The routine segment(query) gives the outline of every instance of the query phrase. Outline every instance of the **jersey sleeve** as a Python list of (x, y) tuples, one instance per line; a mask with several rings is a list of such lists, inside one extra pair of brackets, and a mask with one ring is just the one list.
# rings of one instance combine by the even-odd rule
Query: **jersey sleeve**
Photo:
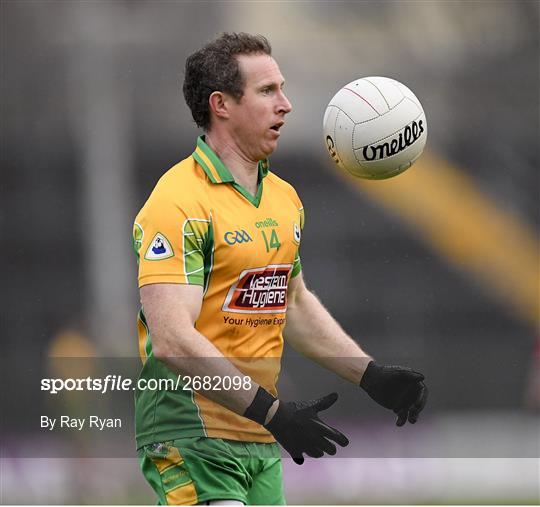
[(171, 283), (192, 284), (204, 286), (205, 260), (208, 255), (208, 249), (211, 233), (211, 220), (198, 205), (187, 202), (181, 205), (166, 195), (162, 195), (156, 195), (152, 194), (135, 221), (133, 229), (133, 246), (138, 258), (139, 273), (138, 278), (140, 287), (150, 284), (161, 283)]
[[(300, 257), (299, 253), (300, 243), (300, 237), (298, 239), (298, 245), (291, 274), (291, 278), (297, 276), (302, 270)], [(305, 218), (304, 209), (301, 203), (298, 198), (299, 206), (298, 210), (299, 214), (300, 232), (300, 236), (303, 230)]]

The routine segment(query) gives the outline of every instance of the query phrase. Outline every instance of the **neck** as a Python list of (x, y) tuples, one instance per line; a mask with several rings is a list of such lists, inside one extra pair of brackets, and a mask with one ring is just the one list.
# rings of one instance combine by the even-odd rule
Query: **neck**
[(253, 195), (257, 194), (258, 180), (258, 161), (250, 160), (235, 143), (228, 139), (212, 133), (206, 133), (205, 138), (206, 143), (227, 167), (236, 181)]

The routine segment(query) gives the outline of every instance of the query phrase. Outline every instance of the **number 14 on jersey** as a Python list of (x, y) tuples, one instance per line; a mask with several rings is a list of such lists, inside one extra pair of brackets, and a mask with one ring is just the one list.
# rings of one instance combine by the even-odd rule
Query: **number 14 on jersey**
[(265, 244), (267, 253), (268, 251), (269, 253), (271, 249), (279, 249), (281, 245), (277, 233), (275, 229), (272, 229), (271, 234), (269, 239), (265, 231), (263, 230), (260, 231), (263, 237)]

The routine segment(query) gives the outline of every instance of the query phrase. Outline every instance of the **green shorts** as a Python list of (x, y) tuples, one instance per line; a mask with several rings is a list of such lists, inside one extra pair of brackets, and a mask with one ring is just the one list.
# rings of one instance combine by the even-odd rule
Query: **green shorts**
[(139, 458), (143, 474), (159, 497), (158, 505), (194, 505), (212, 500), (238, 500), (247, 505), (285, 505), (280, 452), (277, 444), (251, 443), (201, 437), (194, 437), (148, 445), (139, 450)]

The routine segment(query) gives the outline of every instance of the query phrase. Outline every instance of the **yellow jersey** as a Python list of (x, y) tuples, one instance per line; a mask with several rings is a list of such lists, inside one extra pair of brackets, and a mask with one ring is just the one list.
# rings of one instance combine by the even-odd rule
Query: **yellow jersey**
[[(283, 346), (282, 331), (286, 320), (288, 282), (301, 271), (299, 248), (304, 217), (302, 204), (294, 188), (269, 170), (268, 161), (259, 162), (258, 192), (254, 197), (237, 183), (230, 172), (200, 136), (193, 154), (167, 171), (161, 178), (135, 220), (133, 231), (133, 244), (139, 260), (139, 286), (160, 283), (196, 284), (203, 287), (202, 309), (194, 326), (244, 373), (275, 395)], [(136, 390), (136, 427), (138, 447), (152, 443), (186, 437), (203, 436), (255, 442), (273, 442), (273, 437), (261, 426), (208, 399), (182, 384), (177, 390)], [(152, 339), (141, 308), (138, 321), (139, 349), (143, 364), (140, 378), (178, 378), (152, 355)]]

